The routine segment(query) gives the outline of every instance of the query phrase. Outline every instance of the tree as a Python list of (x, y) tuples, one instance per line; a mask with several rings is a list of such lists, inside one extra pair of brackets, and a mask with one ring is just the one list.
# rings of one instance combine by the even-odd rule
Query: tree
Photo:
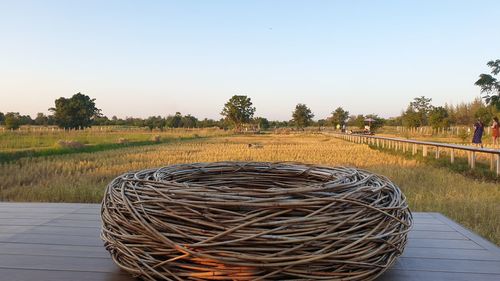
[(440, 106), (432, 109), (429, 114), (429, 123), (432, 127), (436, 129), (439, 128), (448, 128), (450, 125), (450, 120), (448, 110), (445, 108)]
[(176, 112), (174, 116), (169, 115), (166, 119), (166, 123), (167, 127), (174, 128), (178, 128), (182, 126), (182, 115), (180, 112)]
[(332, 114), (331, 121), (333, 126), (335, 127), (338, 125), (343, 126), (346, 122), (349, 117), (349, 112), (344, 110), (342, 107), (339, 107), (332, 112)]
[(414, 128), (419, 127), (423, 125), (422, 122), (421, 114), (420, 114), (414, 110), (411, 106), (409, 106), (402, 116), (402, 125), (408, 128)]
[(221, 115), (225, 117), (226, 121), (229, 121), (239, 132), (242, 124), (250, 122), (255, 112), (256, 108), (251, 105), (253, 105), (250, 98), (244, 95), (233, 95), (225, 105), (221, 113)]
[(265, 130), (269, 129), (270, 125), (268, 119), (261, 117), (257, 117), (254, 122), (257, 124), (259, 129), (264, 130)]
[(55, 107), (48, 109), (54, 113), (56, 124), (60, 127), (65, 128), (78, 129), (90, 127), (94, 118), (100, 116), (100, 109), (96, 108), (95, 103), (95, 99), (91, 99), (89, 96), (79, 93), (78, 93), (69, 98), (62, 97), (55, 100)]
[(358, 128), (363, 129), (365, 125), (365, 117), (362, 115), (354, 115), (350, 117), (349, 122), (349, 126), (357, 127)]
[(297, 104), (295, 108), (295, 109), (292, 113), (292, 120), (297, 128), (303, 128), (308, 126), (311, 122), (314, 115), (310, 109), (304, 104)]
[(493, 117), (494, 117), (492, 113), (489, 109), (485, 107), (481, 107), (474, 113), (474, 117), (477, 119), (480, 119), (483, 123), (488, 124), (492, 121)]
[[(371, 131), (375, 131), (376, 129), (380, 128), (384, 125), (385, 121), (384, 119), (380, 117), (376, 114), (369, 114), (365, 116), (364, 121), (365, 126), (367, 123), (370, 124), (370, 129)], [(371, 119), (374, 121), (368, 122), (366, 121), (366, 119)]]
[(492, 69), (490, 74), (480, 74), (479, 79), (474, 83), (481, 88), (481, 93), (485, 95), (483, 97), (485, 100), (487, 105), (497, 106), (495, 107), (500, 110), (500, 82), (495, 76), (500, 73), (500, 59), (494, 60), (490, 61), (486, 64)]
[(182, 126), (184, 128), (194, 128), (197, 126), (198, 120), (197, 118), (189, 114), (184, 116), (183, 116), (181, 120)]
[(40, 125), (47, 126), (48, 124), (48, 117), (43, 114), (44, 113), (37, 113), (37, 116), (34, 121), (35, 125)]
[(20, 115), (19, 113), (15, 112), (9, 112), (5, 114), (4, 121), (6, 129), (11, 129), (15, 130), (19, 128), (21, 124)]
[(420, 96), (422, 97), (416, 97), (409, 105), (415, 113), (419, 116), (420, 120), (420, 125), (424, 126), (428, 124), (428, 115), (430, 111), (431, 111), (433, 107), (430, 102), (433, 100), (431, 98), (427, 98), (424, 96)]
[(0, 125), (4, 124), (5, 117), (4, 113), (0, 112)]

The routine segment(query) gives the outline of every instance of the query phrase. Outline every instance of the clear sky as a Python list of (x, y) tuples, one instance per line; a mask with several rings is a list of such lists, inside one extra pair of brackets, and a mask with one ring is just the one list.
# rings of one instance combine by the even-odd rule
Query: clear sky
[(317, 119), (325, 117), (339, 105), (354, 114), (376, 113), (384, 117), (398, 115), (413, 97), (423, 95), (433, 98), (433, 104), (455, 103), (471, 100), (479, 95), (479, 89), (473, 85), (479, 74), (488, 72), (486, 61), (500, 58), (500, 32), (499, 23), (500, 1), (424, 1), (420, 0), (410, 1), (272, 1), (89, 1), (44, 1), (0, 0), (0, 112), (14, 111), (33, 115), (37, 112), (47, 112), (56, 98), (81, 92), (94, 98), (105, 115), (132, 116), (168, 115), (179, 111), (184, 114), (190, 113), (200, 118), (218, 118), (223, 105), (233, 94), (248, 94), (257, 108), (256, 115), (274, 119), (288, 120), (295, 105), (303, 102), (313, 110)]

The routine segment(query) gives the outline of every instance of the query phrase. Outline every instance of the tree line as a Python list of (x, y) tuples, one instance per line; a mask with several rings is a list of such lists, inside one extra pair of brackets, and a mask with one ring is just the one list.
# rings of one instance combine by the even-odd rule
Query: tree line
[(222, 118), (218, 120), (205, 118), (201, 120), (189, 114), (183, 115), (179, 112), (165, 117), (159, 116), (153, 116), (146, 118), (137, 118), (129, 117), (121, 119), (114, 116), (109, 118), (101, 114), (101, 110), (96, 107), (95, 100), (84, 94), (78, 93), (69, 98), (62, 97), (55, 100), (55, 106), (48, 110), (53, 114), (47, 115), (39, 112), (34, 119), (27, 115), (22, 115), (17, 112), (0, 113), (0, 125), (4, 125), (8, 129), (16, 129), (23, 125), (39, 125), (43, 126), (54, 125), (68, 129), (81, 129), (96, 125), (113, 125), (147, 127), (151, 130), (169, 128), (195, 128), (216, 127), (225, 129), (232, 128), (238, 131), (245, 129), (262, 129), (286, 127), (294, 127), (301, 129), (310, 126), (333, 126), (338, 128), (345, 125), (353, 127), (363, 128), (369, 119), (372, 130), (385, 125), (412, 127), (429, 126), (436, 128), (445, 128), (455, 125), (471, 125), (477, 118), (488, 125), (494, 116), (498, 116), (500, 112), (500, 82), (497, 77), (500, 72), (500, 60), (488, 61), (487, 66), (491, 68), (491, 74), (481, 74), (475, 84), (479, 87), (483, 97), (476, 99), (471, 102), (454, 105), (433, 106), (432, 99), (424, 96), (414, 98), (400, 116), (387, 119), (382, 118), (375, 114), (359, 115), (351, 115), (343, 107), (337, 107), (328, 117), (315, 121), (313, 112), (306, 104), (300, 103), (296, 105), (292, 112), (290, 121), (270, 121), (266, 118), (254, 116), (256, 109), (253, 105), (251, 98), (245, 95), (234, 95), (225, 103), (220, 114)]

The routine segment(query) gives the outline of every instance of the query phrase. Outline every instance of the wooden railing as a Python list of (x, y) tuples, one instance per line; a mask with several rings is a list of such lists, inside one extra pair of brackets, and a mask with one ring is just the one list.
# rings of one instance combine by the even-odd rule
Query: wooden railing
[(442, 143), (395, 138), (384, 137), (369, 135), (331, 133), (327, 133), (329, 135), (349, 141), (359, 143), (370, 144), (381, 148), (399, 150), (406, 152), (412, 151), (412, 155), (416, 155), (419, 151), (419, 147), (421, 147), (422, 156), (427, 157), (429, 153), (429, 148), (434, 149), (434, 157), (437, 159), (441, 157), (442, 152), (447, 151), (449, 152), (450, 162), (454, 164), (457, 151), (466, 152), (470, 168), (474, 169), (476, 166), (477, 153), (483, 153), (489, 155), (490, 163), (490, 171), (496, 171), (496, 176), (500, 176), (500, 150), (496, 149), (467, 146), (446, 143)]

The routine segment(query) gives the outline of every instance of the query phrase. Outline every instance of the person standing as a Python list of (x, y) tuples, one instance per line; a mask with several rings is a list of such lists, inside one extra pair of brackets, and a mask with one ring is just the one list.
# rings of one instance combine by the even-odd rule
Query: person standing
[(499, 129), (500, 131), (500, 125), (498, 117), (494, 117), (493, 119), (493, 123), (491, 127), (492, 131), (493, 144), (494, 146), (498, 145), (498, 139), (500, 135)]
[(480, 145), (481, 149), (483, 146), (482, 142), (482, 138), (484, 131), (484, 125), (480, 119), (477, 119), (477, 120), (474, 125), (474, 133), (472, 141), (472, 143), (479, 145)]

